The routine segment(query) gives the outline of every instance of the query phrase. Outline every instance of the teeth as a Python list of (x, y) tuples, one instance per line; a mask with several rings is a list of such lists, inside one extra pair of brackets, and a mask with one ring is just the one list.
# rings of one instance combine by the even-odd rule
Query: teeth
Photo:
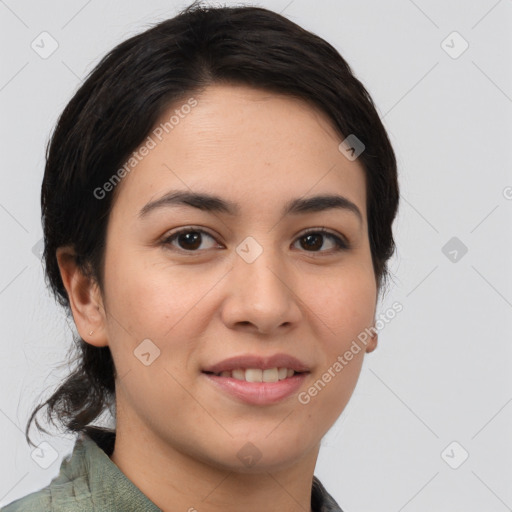
[(230, 371), (224, 371), (219, 374), (222, 377), (229, 377), (238, 380), (244, 380), (248, 382), (276, 382), (293, 376), (296, 372), (292, 369), (282, 368), (273, 368), (264, 370), (251, 368), (247, 369), (239, 369), (241, 368)]
[(263, 370), (263, 381), (266, 382), (276, 382), (279, 380), (278, 377), (278, 368), (273, 368), (271, 369), (267, 369)]
[(246, 369), (245, 372), (245, 380), (248, 382), (262, 382), (263, 380), (263, 371), (260, 369)]
[[(239, 380), (245, 380), (245, 370), (241, 369), (235, 369), (234, 371), (233, 369), (232, 376), (233, 378)], [(225, 372), (229, 374), (232, 372)], [(232, 375), (227, 375), (230, 376)]]

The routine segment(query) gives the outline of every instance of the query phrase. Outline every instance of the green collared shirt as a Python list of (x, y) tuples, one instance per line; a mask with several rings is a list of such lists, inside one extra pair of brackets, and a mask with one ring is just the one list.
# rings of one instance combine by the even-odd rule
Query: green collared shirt
[[(91, 429), (88, 435), (83, 433), (78, 436), (71, 456), (62, 461), (59, 474), (44, 488), (19, 499), (2, 508), (2, 512), (115, 512), (161, 512), (161, 510), (132, 483), (109, 457), (113, 451), (115, 439), (115, 432), (109, 432), (99, 429)], [(313, 512), (343, 512), (328, 493), (317, 478), (313, 476), (311, 505)]]

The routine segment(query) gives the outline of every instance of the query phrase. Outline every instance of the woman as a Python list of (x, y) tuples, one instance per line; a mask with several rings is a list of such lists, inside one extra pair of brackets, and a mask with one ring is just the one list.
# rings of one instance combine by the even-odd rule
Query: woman
[[(64, 110), (49, 145), (42, 194), (46, 274), (57, 299), (73, 314), (80, 356), (77, 368), (48, 401), (34, 410), (26, 429), (41, 408), (78, 436), (71, 458), (62, 462), (60, 474), (47, 487), (5, 506), (5, 512), (55, 510), (337, 511), (342, 510), (314, 475), (321, 439), (344, 410), (357, 382), (364, 356), (377, 346), (376, 308), (394, 246), (392, 226), (399, 202), (395, 154), (369, 95), (333, 46), (272, 11), (254, 7), (203, 7), (195, 3), (180, 14), (120, 44), (99, 63)], [(91, 425), (107, 408), (115, 417), (115, 431)]]

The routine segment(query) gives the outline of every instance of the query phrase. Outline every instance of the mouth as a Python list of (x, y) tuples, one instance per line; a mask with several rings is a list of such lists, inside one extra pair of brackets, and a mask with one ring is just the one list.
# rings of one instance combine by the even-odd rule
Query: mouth
[(307, 376), (310, 372), (310, 368), (304, 363), (292, 356), (285, 354), (278, 354), (268, 357), (263, 357), (251, 355), (237, 356), (220, 362), (203, 369), (201, 372), (217, 391), (234, 399), (238, 402), (254, 405), (270, 405), (290, 397), (302, 386)]

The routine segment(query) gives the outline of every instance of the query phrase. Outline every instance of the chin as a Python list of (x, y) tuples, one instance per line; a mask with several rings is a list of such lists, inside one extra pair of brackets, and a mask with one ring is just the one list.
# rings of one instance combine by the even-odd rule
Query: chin
[(222, 448), (210, 459), (209, 463), (224, 470), (244, 474), (255, 474), (265, 472), (274, 472), (288, 469), (309, 453), (313, 449), (319, 447), (319, 443), (306, 444), (305, 439), (293, 440), (294, 436), (278, 435), (274, 433), (267, 437), (260, 435), (256, 437), (246, 436), (240, 436), (234, 437)]

